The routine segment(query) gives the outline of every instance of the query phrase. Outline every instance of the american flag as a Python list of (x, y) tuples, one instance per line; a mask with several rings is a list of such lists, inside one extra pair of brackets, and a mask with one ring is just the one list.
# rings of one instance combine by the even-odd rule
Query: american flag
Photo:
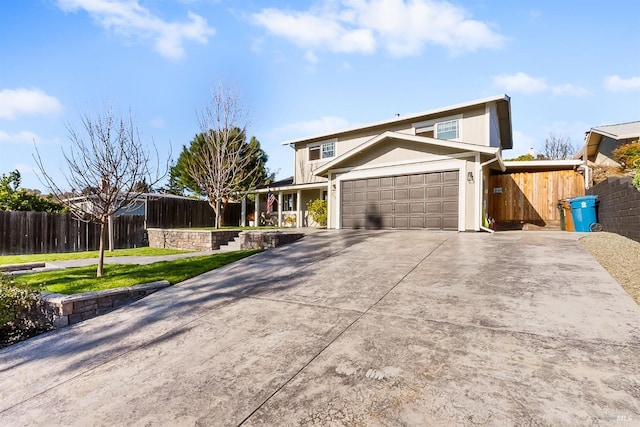
[(273, 209), (273, 205), (276, 200), (276, 198), (274, 194), (269, 190), (267, 197), (267, 213), (271, 213)]

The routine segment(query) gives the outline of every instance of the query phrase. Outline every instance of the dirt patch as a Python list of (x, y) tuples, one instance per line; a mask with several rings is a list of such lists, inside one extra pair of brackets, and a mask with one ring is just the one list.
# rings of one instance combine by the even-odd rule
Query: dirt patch
[(640, 243), (620, 235), (613, 233), (602, 232), (598, 233), (592, 233), (578, 240), (581, 244), (609, 273), (636, 302), (640, 306)]

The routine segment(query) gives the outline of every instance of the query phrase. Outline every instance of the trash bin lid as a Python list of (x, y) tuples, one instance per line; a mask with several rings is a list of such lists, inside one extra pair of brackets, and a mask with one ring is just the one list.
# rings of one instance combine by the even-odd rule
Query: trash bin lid
[(588, 207), (592, 207), (596, 204), (598, 196), (596, 195), (590, 195), (586, 196), (576, 197), (569, 200), (569, 203), (572, 208)]

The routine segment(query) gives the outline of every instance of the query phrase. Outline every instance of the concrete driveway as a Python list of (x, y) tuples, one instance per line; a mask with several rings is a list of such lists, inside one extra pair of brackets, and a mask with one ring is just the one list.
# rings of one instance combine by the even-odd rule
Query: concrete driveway
[(308, 236), (294, 244), (265, 252), (157, 293), (117, 311), (0, 351), (0, 425), (463, 425), (637, 425), (640, 419), (640, 309), (578, 243), (576, 233), (548, 232), (476, 233), (361, 231), (329, 231)]

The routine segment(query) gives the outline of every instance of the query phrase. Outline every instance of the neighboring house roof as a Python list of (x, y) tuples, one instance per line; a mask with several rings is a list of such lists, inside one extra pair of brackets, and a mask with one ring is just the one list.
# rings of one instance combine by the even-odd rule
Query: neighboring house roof
[[(363, 143), (329, 162), (314, 170), (314, 174), (320, 176), (326, 176), (330, 170), (338, 167), (353, 157), (378, 144), (383, 141), (391, 139), (415, 142), (436, 146), (466, 151), (477, 152), (492, 155), (499, 156), (500, 152), (499, 148), (495, 147), (490, 147), (447, 140), (443, 140), (390, 131), (387, 131)], [(502, 167), (502, 161), (500, 156), (499, 159), (500, 164)]]
[(597, 153), (602, 137), (607, 137), (616, 140), (622, 140), (634, 138), (640, 138), (640, 121), (594, 127), (585, 135), (585, 145), (582, 150), (578, 153), (576, 157), (582, 158), (586, 149), (587, 158), (593, 156)]
[(540, 171), (558, 170), (573, 169), (583, 165), (583, 160), (574, 160), (570, 159), (568, 160), (543, 160), (521, 161), (505, 161), (504, 163), (507, 172), (512, 172), (520, 170), (529, 172)]
[(468, 109), (468, 108), (493, 102), (497, 102), (498, 110), (501, 144), (503, 149), (512, 149), (513, 141), (511, 124), (510, 97), (505, 94), (495, 96), (486, 98), (426, 111), (401, 116), (394, 118), (326, 133), (300, 139), (296, 139), (283, 142), (282, 145), (294, 145), (298, 143), (332, 138), (342, 134), (358, 131), (387, 126), (404, 122), (412, 122), (425, 120), (430, 116), (436, 116), (454, 112), (460, 110)]

